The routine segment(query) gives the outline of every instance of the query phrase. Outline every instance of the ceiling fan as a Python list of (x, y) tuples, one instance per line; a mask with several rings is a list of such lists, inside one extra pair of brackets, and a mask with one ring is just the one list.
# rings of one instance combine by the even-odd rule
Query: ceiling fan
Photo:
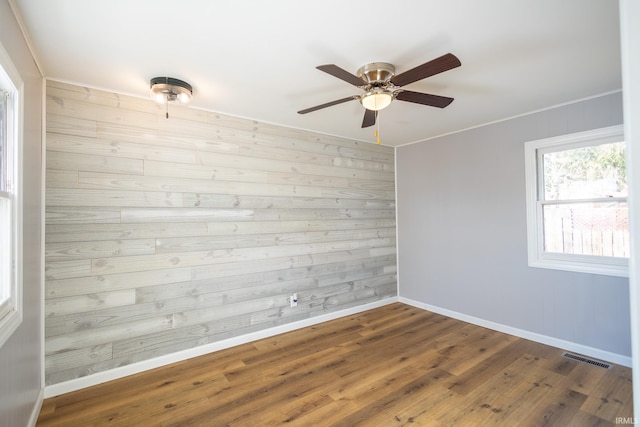
[(382, 62), (371, 63), (360, 67), (355, 75), (333, 64), (321, 65), (316, 68), (362, 89), (364, 93), (360, 95), (354, 95), (298, 111), (300, 115), (353, 100), (358, 99), (365, 108), (365, 112), (362, 124), (362, 128), (373, 126), (376, 121), (378, 111), (386, 107), (395, 99), (441, 108), (448, 106), (453, 100), (453, 98), (406, 90), (401, 87), (411, 83), (460, 66), (461, 62), (455, 55), (449, 53), (399, 74), (395, 75), (395, 66), (391, 64)]

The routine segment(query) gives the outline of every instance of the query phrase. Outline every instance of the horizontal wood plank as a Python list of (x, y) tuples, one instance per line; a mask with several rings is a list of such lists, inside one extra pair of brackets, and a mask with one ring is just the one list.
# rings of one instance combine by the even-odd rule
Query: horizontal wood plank
[(167, 284), (176, 284), (190, 281), (192, 276), (191, 268), (185, 267), (120, 274), (90, 276), (90, 260), (70, 262), (52, 262), (47, 267), (47, 280), (45, 284), (45, 299), (87, 295), (104, 292), (133, 289), (137, 287), (156, 286)]
[[(128, 289), (111, 292), (103, 292), (88, 294), (77, 296), (49, 299), (45, 301), (45, 317), (57, 317), (69, 314), (78, 314), (101, 309), (131, 305), (136, 304), (136, 292), (132, 289)], [(84, 315), (78, 317), (84, 318)]]
[(127, 240), (108, 240), (77, 242), (59, 243), (47, 243), (45, 246), (45, 257), (50, 261), (56, 261), (74, 259), (81, 259), (101, 257), (137, 255), (156, 253), (156, 243), (155, 239), (131, 239)]
[(195, 164), (197, 157), (197, 153), (193, 150), (174, 148), (166, 146), (157, 146), (149, 144), (136, 143), (119, 141), (111, 141), (93, 137), (63, 134), (59, 132), (51, 132), (47, 134), (47, 149), (50, 151), (83, 154), (95, 156), (95, 155), (127, 158), (129, 159), (150, 160), (171, 162), (170, 165), (181, 164)]
[[(47, 206), (45, 214), (45, 221), (47, 225), (52, 224), (95, 224), (118, 223), (121, 221), (121, 210), (113, 207), (97, 209), (90, 207), (79, 206), (75, 207), (71, 206), (67, 207)], [(47, 190), (47, 193), (53, 193), (54, 190)], [(60, 190), (64, 192), (69, 190)]]
[(48, 169), (46, 175), (46, 189), (57, 188), (64, 188), (69, 189), (78, 188), (78, 171), (72, 171), (60, 170)]
[(112, 156), (66, 153), (54, 151), (48, 151), (47, 158), (47, 168), (55, 170), (80, 171), (97, 171), (109, 173), (117, 173), (127, 175), (143, 175), (143, 161), (138, 159), (121, 158)]
[(52, 133), (60, 133), (66, 135), (70, 135), (83, 137), (94, 138), (97, 136), (97, 123), (92, 120), (86, 120), (67, 116), (47, 115), (47, 132)]

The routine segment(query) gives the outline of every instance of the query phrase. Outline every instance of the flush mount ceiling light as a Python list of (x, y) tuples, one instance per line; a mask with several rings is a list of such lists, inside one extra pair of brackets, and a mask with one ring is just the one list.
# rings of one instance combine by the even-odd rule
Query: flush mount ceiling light
[(167, 77), (156, 77), (151, 79), (150, 84), (150, 90), (152, 98), (157, 102), (163, 104), (167, 104), (167, 111), (166, 116), (168, 119), (168, 104), (171, 102), (175, 102), (181, 104), (185, 104), (189, 102), (193, 93), (192, 86), (184, 81), (175, 78)]

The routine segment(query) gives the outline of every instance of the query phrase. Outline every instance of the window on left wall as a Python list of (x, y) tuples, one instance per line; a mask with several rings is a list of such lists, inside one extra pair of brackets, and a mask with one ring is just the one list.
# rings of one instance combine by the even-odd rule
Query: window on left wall
[(5, 343), (22, 322), (22, 184), (21, 180), (22, 174), (21, 104), (23, 84), (9, 57), (0, 43), (0, 347)]

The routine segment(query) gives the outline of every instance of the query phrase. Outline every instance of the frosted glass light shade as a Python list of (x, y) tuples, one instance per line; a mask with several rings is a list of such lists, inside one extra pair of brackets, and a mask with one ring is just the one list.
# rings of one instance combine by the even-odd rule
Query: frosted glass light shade
[(361, 97), (360, 100), (361, 103), (366, 109), (376, 111), (386, 108), (392, 102), (393, 96), (392, 92), (385, 91), (381, 89), (375, 89), (369, 92), (368, 92)]

